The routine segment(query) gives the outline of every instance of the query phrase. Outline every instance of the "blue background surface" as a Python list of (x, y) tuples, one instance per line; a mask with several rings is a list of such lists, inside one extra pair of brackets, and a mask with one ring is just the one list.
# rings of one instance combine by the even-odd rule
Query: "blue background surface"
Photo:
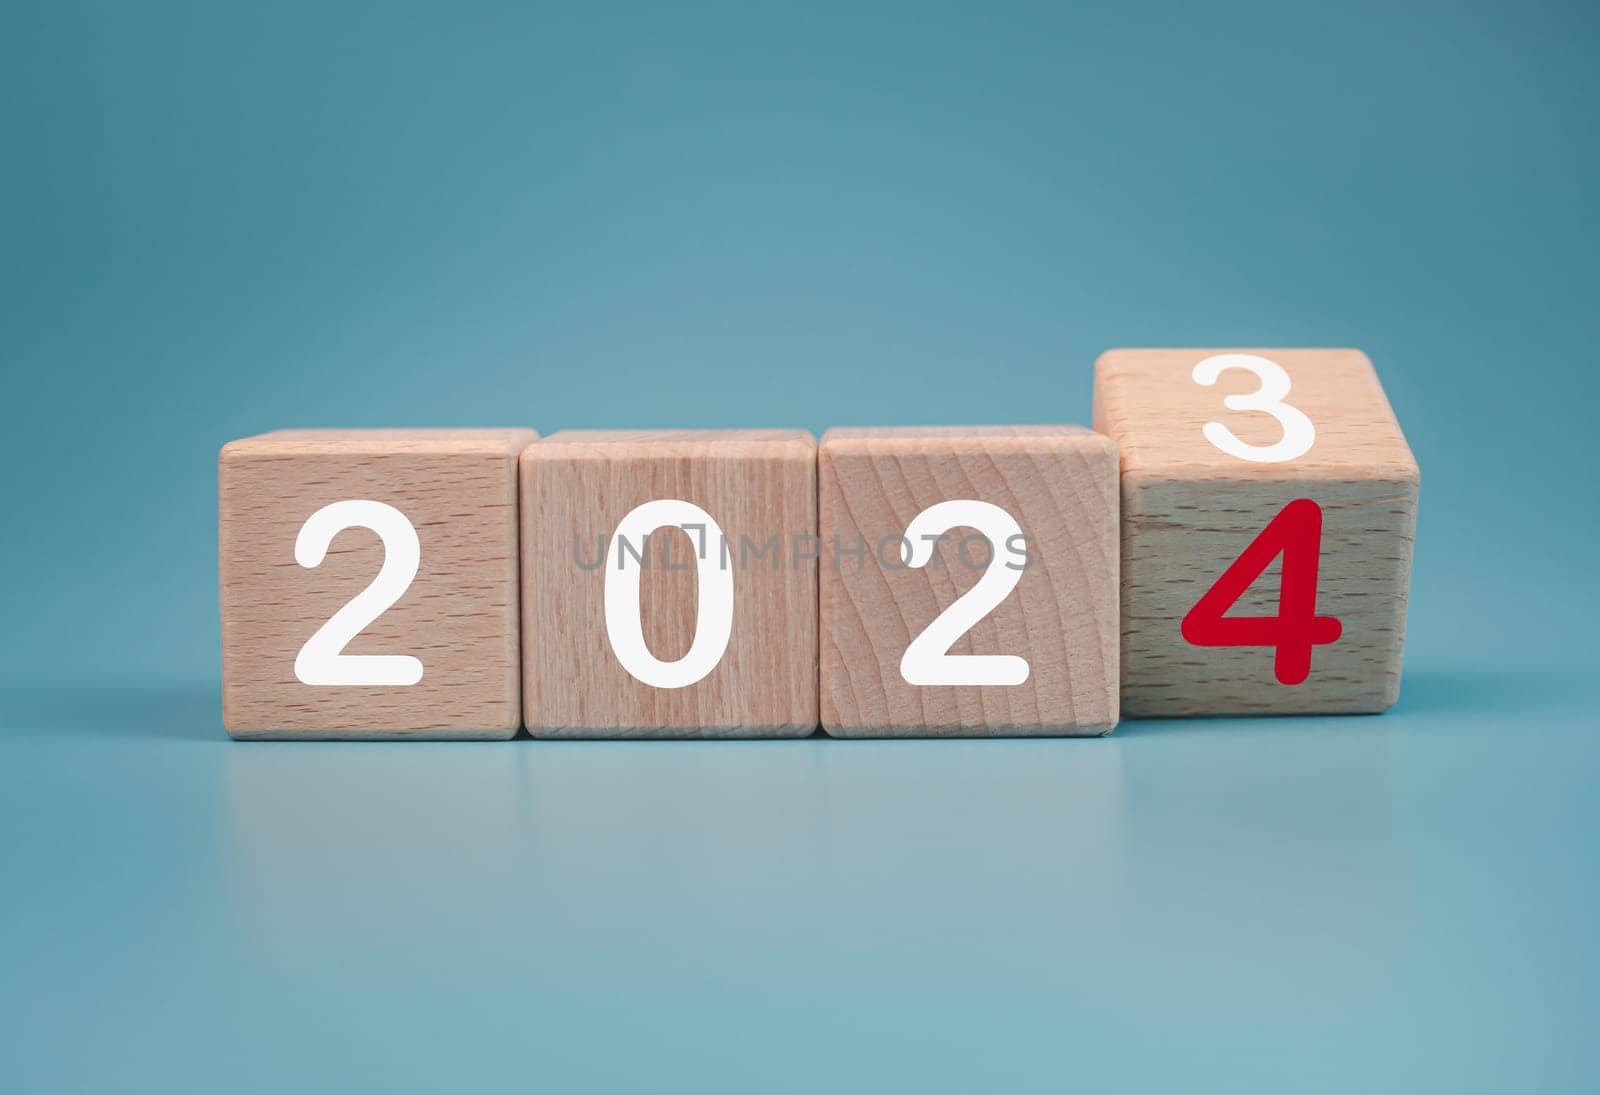
[[(881, 1090), (1576, 1091), (1596, 1083), (1597, 954), (1594, 418), (1600, 17), (1582, 2), (971, 5), (21, 5), (0, 3), (0, 472), (5, 484), (0, 574), (0, 1086), (10, 1090)], [(1403, 700), (1384, 718), (1128, 723), (1105, 741), (232, 745), (219, 728), (214, 455), (226, 439), (292, 425), (770, 426), (1087, 420), (1093, 356), (1112, 345), (1356, 345), (1371, 353), (1424, 471)]]

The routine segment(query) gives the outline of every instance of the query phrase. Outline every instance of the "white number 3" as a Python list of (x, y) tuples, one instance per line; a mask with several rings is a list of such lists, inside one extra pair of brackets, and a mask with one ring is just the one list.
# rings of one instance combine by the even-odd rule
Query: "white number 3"
[(1311, 449), (1315, 440), (1315, 429), (1310, 419), (1301, 411), (1283, 401), (1291, 389), (1291, 379), (1282, 367), (1269, 359), (1252, 354), (1226, 353), (1205, 358), (1195, 365), (1192, 374), (1194, 382), (1206, 386), (1214, 385), (1223, 371), (1237, 368), (1253, 373), (1262, 383), (1254, 393), (1227, 395), (1222, 402), (1231, 410), (1254, 410), (1271, 414), (1283, 428), (1283, 437), (1272, 445), (1254, 445), (1242, 441), (1224, 424), (1213, 421), (1203, 424), (1203, 434), (1216, 448), (1233, 457), (1253, 462), (1270, 463), (1289, 461), (1303, 455)]
[(373, 500), (345, 500), (324, 506), (309, 517), (299, 531), (295, 544), (295, 560), (305, 569), (320, 566), (335, 535), (348, 528), (364, 527), (378, 534), (385, 550), (384, 562), (370, 585), (341, 608), (307, 640), (294, 661), (295, 676), (304, 684), (316, 686), (407, 686), (417, 684), (424, 674), (421, 660), (407, 655), (344, 655), (342, 649), (402, 596), (416, 576), (420, 561), (420, 542), (413, 524), (399, 509)]

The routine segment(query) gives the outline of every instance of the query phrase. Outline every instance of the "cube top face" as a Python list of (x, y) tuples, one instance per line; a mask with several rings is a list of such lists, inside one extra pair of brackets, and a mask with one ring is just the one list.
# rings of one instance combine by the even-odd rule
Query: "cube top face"
[(379, 455), (478, 454), (515, 457), (539, 436), (533, 430), (513, 428), (413, 429), (377, 428), (373, 429), (285, 429), (234, 441), (225, 445), (220, 456), (223, 462), (252, 456), (351, 455)]
[(1354, 350), (1115, 350), (1096, 363), (1096, 426), (1117, 440), (1122, 452), (1123, 714), (1130, 716), (1370, 713), (1392, 706), (1398, 693), (1419, 480), (1417, 465), (1368, 359)]
[(219, 533), (225, 728), (235, 737), (509, 738), (520, 726), (516, 495), (516, 456), (538, 436), (529, 430), (322, 430), (279, 432), (229, 443), (219, 457)]
[(1352, 349), (1117, 349), (1103, 354), (1096, 363), (1095, 424), (1119, 444), (1124, 474), (1228, 479), (1375, 478), (1395, 481), (1416, 479), (1416, 464), (1367, 355)]
[(825, 432), (822, 445), (832, 454), (904, 452), (910, 454), (941, 454), (1037, 451), (1043, 449), (1080, 447), (1085, 444), (1105, 449), (1102, 438), (1091, 430), (1076, 425), (986, 425), (982, 426), (865, 427), (834, 427)]
[(526, 459), (532, 461), (547, 459), (564, 461), (585, 459), (614, 460), (620, 454), (632, 459), (644, 456), (655, 459), (686, 458), (737, 459), (815, 459), (816, 443), (812, 434), (804, 430), (766, 429), (675, 430), (561, 430), (546, 437), (543, 443), (526, 454)]
[(561, 431), (528, 448), (521, 457), (525, 725), (539, 737), (792, 737), (812, 734), (817, 724), (816, 445), (809, 432), (798, 431)]
[(1098, 735), (1115, 726), (1119, 708), (1117, 452), (1105, 436), (1074, 426), (839, 429), (824, 434), (819, 456), (823, 726), (835, 736), (945, 736)]

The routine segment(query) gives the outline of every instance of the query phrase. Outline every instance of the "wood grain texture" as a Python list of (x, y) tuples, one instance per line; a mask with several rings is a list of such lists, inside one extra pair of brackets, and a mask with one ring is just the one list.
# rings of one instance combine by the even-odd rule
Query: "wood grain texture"
[[(1095, 366), (1095, 427), (1115, 439), (1122, 453), (1122, 711), (1129, 717), (1240, 714), (1368, 713), (1386, 710), (1398, 696), (1419, 479), (1416, 464), (1369, 360), (1359, 350), (1247, 349), (1111, 350)], [(1292, 687), (1276, 681), (1271, 647), (1195, 647), (1180, 635), (1181, 619), (1288, 501), (1304, 497), (1318, 502), (1324, 513), (1316, 612), (1342, 621), (1339, 641), (1314, 648), (1310, 678)], [(1251, 353), (1276, 361), (1293, 381), (1285, 402), (1307, 413), (1316, 428), (1315, 443), (1304, 455), (1284, 463), (1257, 463), (1229, 456), (1202, 435), (1204, 422), (1221, 421), (1247, 444), (1267, 445), (1283, 436), (1271, 415), (1225, 408), (1224, 396), (1255, 391), (1260, 382), (1248, 373), (1228, 371), (1210, 388), (1193, 382), (1192, 367), (1206, 356), (1227, 352)], [(1281, 559), (1270, 565), (1228, 614), (1234, 616), (1276, 616)]]
[[(823, 727), (834, 736), (927, 736), (1102, 735), (1118, 721), (1118, 627), (1117, 454), (1110, 440), (1077, 426), (833, 429), (824, 435), (819, 454), (819, 487), (823, 560), (821, 584), (821, 696)], [(956, 535), (943, 539), (925, 568), (886, 566), (877, 545), (902, 534), (916, 515), (933, 504), (963, 497), (989, 502), (1010, 512), (1027, 535), (1028, 563), (1015, 590), (950, 648), (950, 654), (1016, 654), (1028, 659), (1029, 677), (1017, 686), (912, 686), (901, 675), (900, 663), (909, 642), (980, 578), (986, 558), (980, 545), (965, 555)], [(864, 559), (850, 549), (868, 545)]]
[[(813, 540), (794, 551), (794, 538), (816, 536), (816, 445), (807, 431), (562, 431), (526, 450), (521, 461), (523, 532), (524, 707), (529, 731), (539, 737), (669, 738), (806, 736), (817, 726), (817, 567)], [(665, 498), (686, 500), (706, 510), (720, 524), (728, 545), (727, 565), (734, 571), (733, 632), (721, 661), (705, 678), (684, 688), (655, 688), (633, 677), (618, 661), (606, 637), (603, 550), (623, 516), (643, 502)], [(659, 660), (674, 661), (688, 650), (698, 625), (697, 578), (692, 565), (699, 543), (683, 530), (662, 529), (648, 538), (650, 565), (643, 570), (639, 598), (646, 645)], [(757, 553), (775, 537), (780, 547), (764, 556)], [(723, 566), (718, 544), (706, 544)]]
[[(235, 738), (510, 738), (520, 727), (516, 458), (538, 436), (530, 430), (413, 430), (283, 431), (231, 442), (219, 457), (219, 545), (225, 728)], [(309, 686), (296, 679), (293, 662), (307, 639), (376, 577), (385, 554), (376, 533), (356, 527), (338, 533), (320, 567), (307, 569), (295, 562), (294, 543), (304, 521), (326, 504), (348, 499), (369, 499), (393, 505), (412, 521), (421, 545), (420, 569), (404, 595), (347, 646), (347, 654), (408, 654), (423, 661), (424, 677), (415, 685), (388, 687)]]

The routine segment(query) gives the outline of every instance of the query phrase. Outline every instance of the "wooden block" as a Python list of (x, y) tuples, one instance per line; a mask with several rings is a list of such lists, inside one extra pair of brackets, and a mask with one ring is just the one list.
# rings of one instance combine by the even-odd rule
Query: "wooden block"
[(529, 731), (539, 737), (687, 738), (704, 737), (793, 737), (813, 734), (817, 724), (817, 658), (816, 445), (807, 431), (561, 431), (524, 451), (521, 462), (525, 712)]
[(537, 435), (530, 430), (288, 430), (233, 442), (223, 447), (219, 461), (219, 525), (225, 728), (235, 738), (512, 738), (520, 727), (516, 457)]
[(821, 695), (823, 726), (833, 736), (1098, 735), (1112, 730), (1118, 719), (1118, 643), (1117, 454), (1110, 440), (1077, 426), (833, 429), (824, 434), (818, 465), (823, 550)]
[[(1282, 350), (1118, 349), (1101, 356), (1095, 370), (1095, 426), (1115, 439), (1121, 451), (1123, 710), (1129, 716), (1378, 712), (1397, 700), (1418, 487), (1418, 468), (1367, 356), (1353, 349)], [(1236, 616), (1277, 622), (1238, 623)]]

